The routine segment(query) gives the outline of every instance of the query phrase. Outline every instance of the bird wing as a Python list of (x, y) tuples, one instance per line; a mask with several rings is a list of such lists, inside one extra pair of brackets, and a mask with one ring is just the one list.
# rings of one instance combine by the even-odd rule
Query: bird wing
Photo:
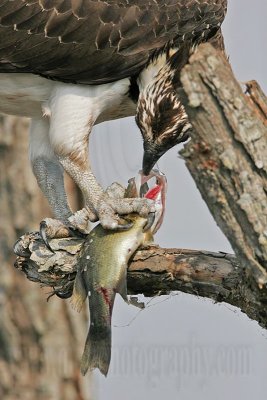
[(93, 84), (113, 81), (132, 75), (137, 74), (146, 63), (153, 52), (173, 40), (178, 44), (183, 41), (198, 35), (208, 35), (213, 29), (217, 29), (224, 17), (226, 10), (227, 0), (71, 0), (0, 0), (0, 72), (30, 72), (65, 81), (73, 81)]

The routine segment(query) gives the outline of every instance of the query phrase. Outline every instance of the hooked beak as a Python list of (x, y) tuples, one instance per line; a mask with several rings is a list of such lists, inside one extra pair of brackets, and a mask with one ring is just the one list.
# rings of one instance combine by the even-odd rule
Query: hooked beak
[(149, 148), (151, 149), (145, 149), (144, 152), (142, 166), (142, 170), (144, 175), (149, 175), (156, 162), (157, 162), (159, 158), (157, 152), (153, 149)]

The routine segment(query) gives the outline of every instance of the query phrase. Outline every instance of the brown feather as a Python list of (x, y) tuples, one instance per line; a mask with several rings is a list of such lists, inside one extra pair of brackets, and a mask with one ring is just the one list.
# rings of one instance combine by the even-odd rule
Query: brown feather
[(110, 0), (26, 0), (16, 0), (10, 1), (0, 0), (0, 34), (1, 38), (0, 67), (0, 72), (16, 72), (20, 71), (36, 73), (66, 81), (74, 81), (91, 84), (109, 82), (129, 76), (138, 74), (148, 61), (155, 51), (162, 49), (171, 42), (179, 47), (185, 41), (204, 41), (210, 39), (210, 33), (215, 34), (224, 18), (227, 4), (227, 0), (131, 0), (122, 0), (118, 1)]

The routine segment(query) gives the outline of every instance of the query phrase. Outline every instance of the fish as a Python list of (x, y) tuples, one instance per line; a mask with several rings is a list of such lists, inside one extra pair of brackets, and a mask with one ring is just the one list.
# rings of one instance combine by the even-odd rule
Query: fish
[[(111, 327), (112, 313), (116, 294), (119, 293), (124, 300), (128, 303), (127, 292), (127, 266), (130, 258), (140, 246), (150, 244), (153, 240), (153, 235), (159, 228), (162, 222), (165, 208), (166, 179), (165, 175), (154, 169), (149, 176), (145, 177), (139, 174), (139, 182), (134, 178), (130, 178), (125, 197), (139, 197), (140, 191), (144, 197), (155, 201), (155, 215), (151, 227), (147, 228), (148, 220), (135, 213), (127, 215), (126, 220), (128, 229), (121, 231), (106, 230), (99, 224), (89, 233), (80, 255), (78, 263), (79, 266), (74, 285), (72, 304), (76, 310), (80, 311), (87, 297), (89, 298), (90, 325), (81, 361), (81, 372), (84, 376), (88, 371), (98, 368), (103, 375), (107, 376), (111, 358)], [(156, 180), (156, 184), (149, 190), (148, 182), (153, 176)], [(143, 189), (138, 192), (137, 184)]]

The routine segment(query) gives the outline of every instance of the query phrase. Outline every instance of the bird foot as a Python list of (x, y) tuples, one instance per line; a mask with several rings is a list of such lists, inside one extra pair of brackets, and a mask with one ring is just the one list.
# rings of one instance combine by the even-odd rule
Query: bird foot
[[(85, 230), (84, 228), (82, 232), (81, 226), (77, 226), (68, 222), (68, 221), (64, 222), (56, 219), (51, 218), (47, 218), (40, 222), (40, 234), (46, 246), (50, 251), (54, 252), (49, 243), (49, 239), (74, 237), (76, 236), (81, 237)], [(87, 233), (90, 231), (86, 232)]]
[(98, 198), (95, 206), (92, 212), (92, 205), (88, 206), (76, 212), (65, 221), (61, 221), (57, 219), (49, 218), (44, 219), (40, 224), (40, 234), (48, 249), (53, 251), (49, 244), (49, 239), (56, 238), (66, 238), (72, 236), (81, 236), (90, 233), (90, 222), (96, 222), (98, 219), (104, 229), (115, 230), (126, 230), (131, 228), (132, 224), (127, 219), (127, 214), (136, 213), (148, 220), (144, 230), (148, 229), (153, 225), (155, 214), (155, 206), (153, 201), (149, 199), (136, 197), (130, 198), (125, 198), (126, 189), (118, 183), (113, 183)]
[(154, 221), (155, 206), (153, 201), (149, 199), (135, 197), (125, 198), (128, 194), (123, 186), (115, 182), (108, 187), (103, 193), (99, 195), (97, 199), (91, 202), (90, 206), (88, 205), (83, 209), (78, 211), (70, 217), (68, 219), (70, 226), (84, 234), (88, 234), (90, 230), (89, 227), (90, 222), (94, 222), (99, 221), (103, 228), (110, 230), (126, 230), (131, 228), (132, 224), (127, 221), (127, 214), (136, 213), (143, 217), (149, 219), (145, 229), (149, 229), (152, 225)]
[(98, 200), (96, 210), (100, 223), (105, 229), (116, 230), (125, 230), (130, 228), (133, 225), (127, 221), (127, 216), (124, 220), (123, 216), (132, 213), (136, 213), (145, 218), (148, 218), (148, 224), (146, 225), (146, 229), (150, 228), (154, 220), (155, 206), (153, 201), (149, 199), (136, 197), (130, 198), (125, 198), (126, 188), (115, 182), (107, 188), (103, 195)]
[(50, 218), (45, 218), (40, 224), (40, 235), (42, 238), (47, 247), (50, 251), (54, 252), (51, 247), (49, 243), (49, 239), (56, 238), (65, 238), (70, 236), (70, 233), (68, 227), (61, 221), (56, 219)]
[(90, 230), (90, 222), (95, 222), (96, 220), (95, 215), (91, 215), (90, 211), (85, 208), (84, 208), (80, 210), (79, 210), (73, 214), (73, 215), (68, 218), (70, 230), (74, 231), (75, 232), (79, 232), (83, 234), (89, 234)]

